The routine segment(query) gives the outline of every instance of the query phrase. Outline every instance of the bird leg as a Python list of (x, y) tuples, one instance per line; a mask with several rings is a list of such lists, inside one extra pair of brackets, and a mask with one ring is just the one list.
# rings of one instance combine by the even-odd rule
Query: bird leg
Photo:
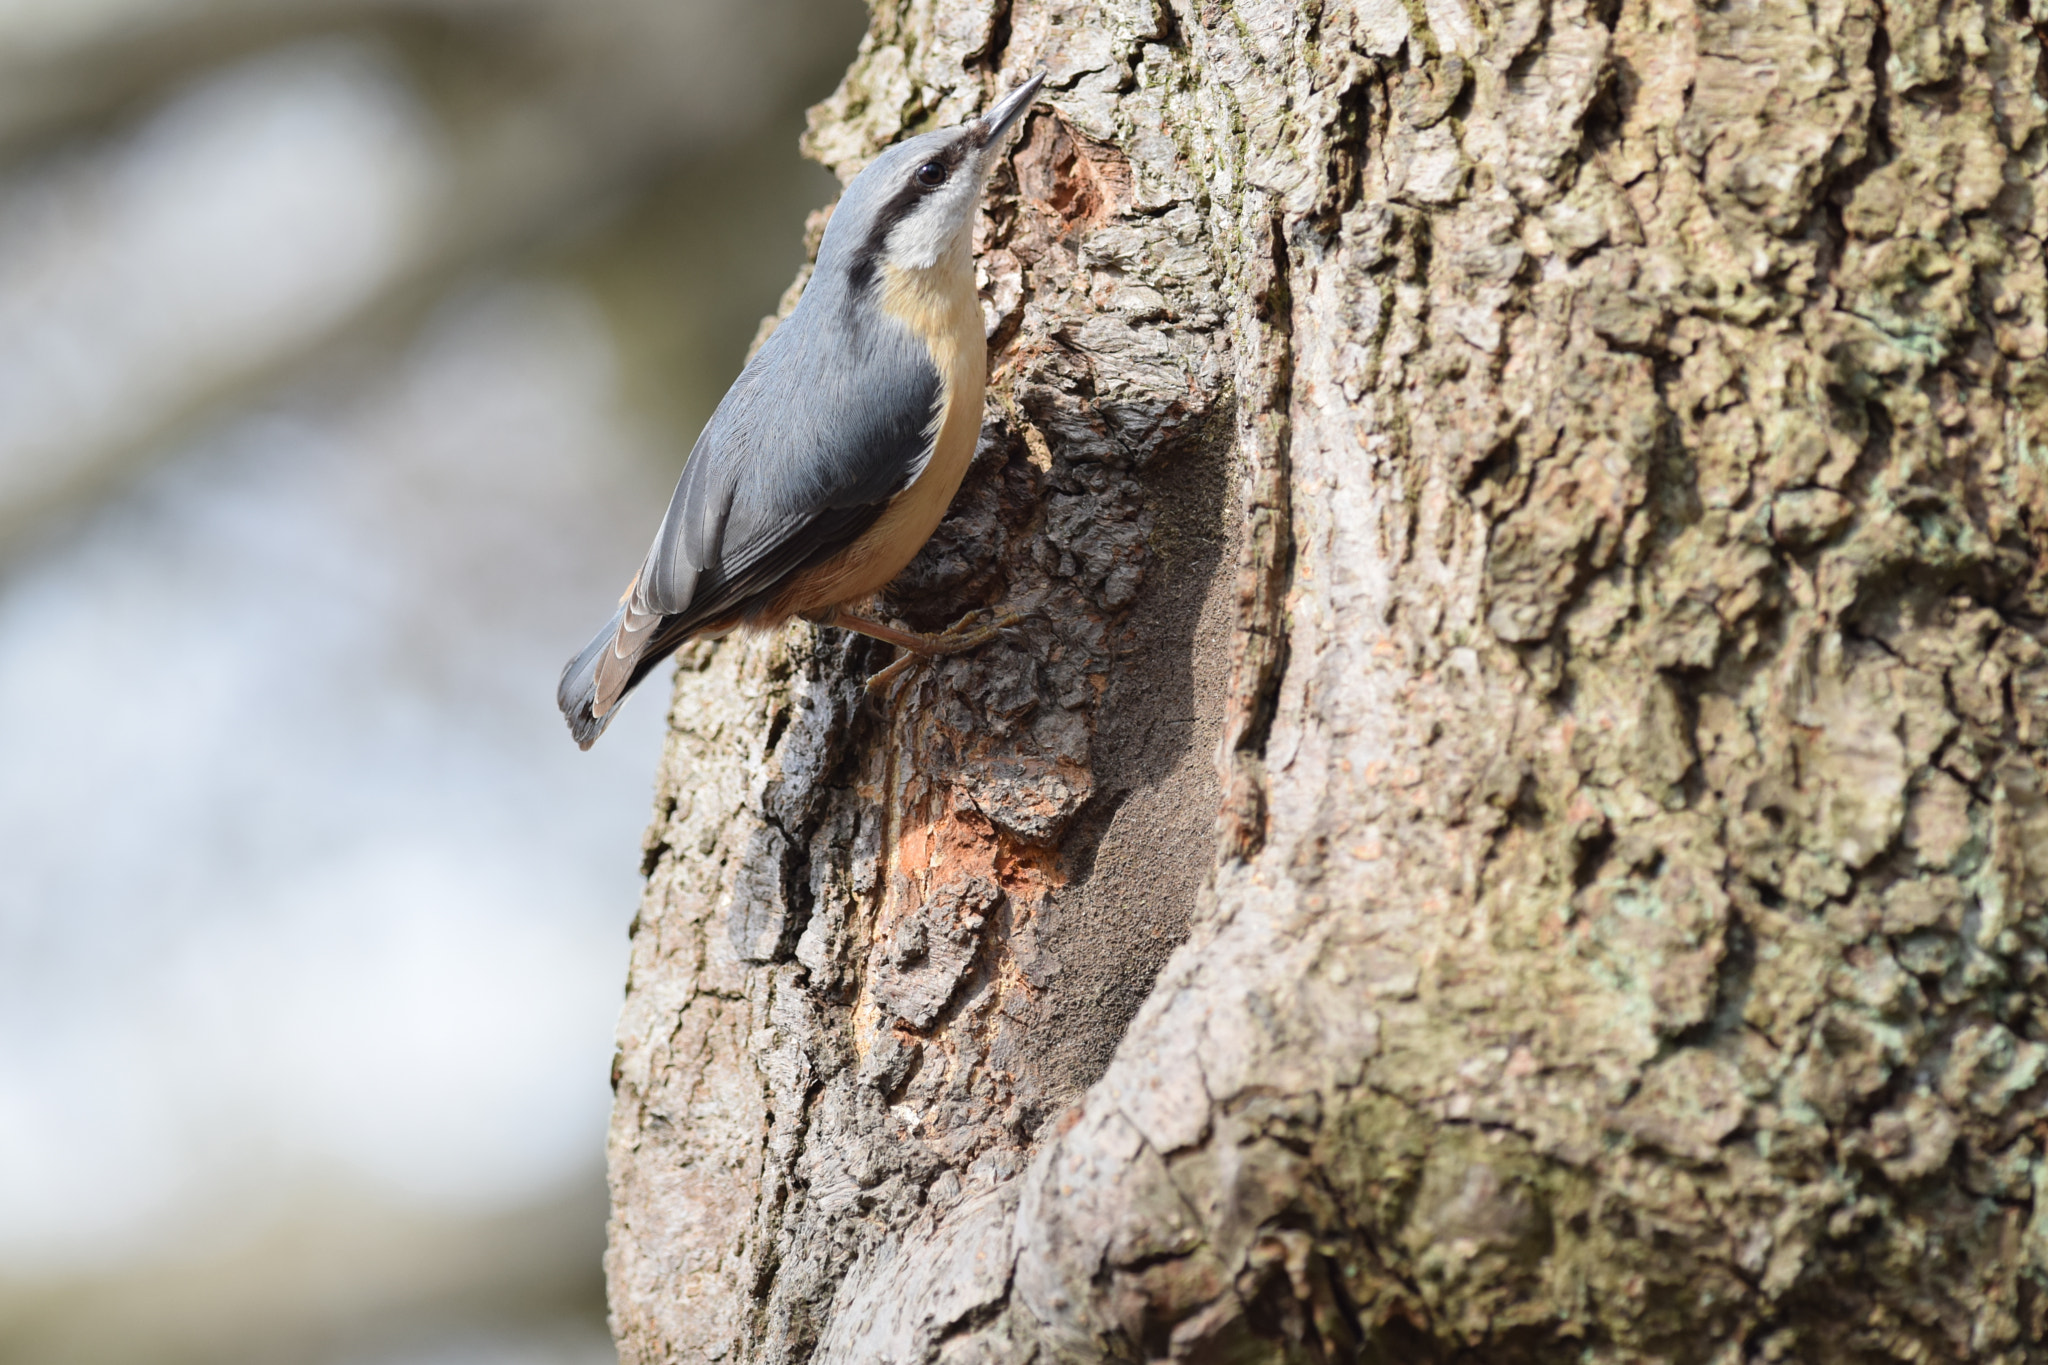
[(1025, 617), (1015, 612), (992, 618), (989, 612), (976, 610), (941, 632), (927, 635), (901, 630), (837, 607), (810, 616), (813, 622), (854, 632), (894, 645), (907, 652), (874, 675), (866, 683), (870, 696), (885, 691), (902, 673), (919, 660), (950, 656), (967, 652), (1000, 637), (1003, 632), (1022, 622)]

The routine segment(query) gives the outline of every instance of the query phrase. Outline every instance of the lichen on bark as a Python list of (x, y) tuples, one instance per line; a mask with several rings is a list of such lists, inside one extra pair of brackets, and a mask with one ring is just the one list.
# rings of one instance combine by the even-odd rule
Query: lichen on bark
[(2048, 1092), (2048, 643), (2044, 71), (2025, 6), (1421, 0), (882, 3), (845, 84), (814, 114), (810, 150), (844, 174), (902, 131), (956, 120), (1035, 66), (1050, 87), (995, 188), (979, 243), (994, 370), (981, 454), (950, 520), (889, 601), (918, 626), (991, 602), (1034, 612), (1020, 637), (926, 670), (886, 709), (859, 703), (870, 647), (806, 629), (694, 651), (681, 669), (621, 1037), (613, 1144), (613, 1321), (628, 1361), (2034, 1360), (2048, 1328), (2041, 1105)]

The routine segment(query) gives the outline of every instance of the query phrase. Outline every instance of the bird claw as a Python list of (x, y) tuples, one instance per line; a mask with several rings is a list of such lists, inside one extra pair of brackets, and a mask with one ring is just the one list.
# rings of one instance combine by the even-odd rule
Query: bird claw
[(971, 613), (947, 629), (928, 638), (928, 648), (921, 652), (927, 657), (940, 657), (963, 653), (995, 640), (1022, 624), (1025, 618), (1019, 613), (1007, 613), (998, 617), (991, 611), (982, 610)]
[(908, 649), (895, 660), (867, 680), (866, 691), (870, 697), (878, 697), (889, 691), (901, 676), (917, 663), (964, 653), (1001, 638), (1006, 638), (1026, 620), (1025, 613), (1010, 612), (999, 616), (983, 608), (970, 613), (943, 631), (920, 637), (917, 647)]
[(905, 652), (892, 662), (868, 678), (865, 684), (865, 695), (871, 699), (881, 699), (911, 666), (924, 657), (915, 653)]

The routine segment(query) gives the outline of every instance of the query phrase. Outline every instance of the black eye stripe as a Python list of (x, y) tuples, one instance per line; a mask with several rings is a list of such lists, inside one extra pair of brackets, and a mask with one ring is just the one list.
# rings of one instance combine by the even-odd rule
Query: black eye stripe
[(946, 179), (964, 163), (971, 149), (964, 143), (957, 142), (940, 148), (918, 164), (899, 184), (897, 191), (876, 213), (866, 239), (852, 252), (848, 277), (855, 293), (865, 290), (872, 281), (890, 231), (909, 214), (935, 186), (919, 184), (916, 172), (927, 165), (935, 164), (946, 170)]
[[(959, 142), (938, 150), (919, 166), (913, 174), (913, 181), (926, 188), (935, 188), (944, 183), (961, 164), (967, 152), (967, 147)], [(927, 178), (927, 172), (936, 171), (936, 178)]]

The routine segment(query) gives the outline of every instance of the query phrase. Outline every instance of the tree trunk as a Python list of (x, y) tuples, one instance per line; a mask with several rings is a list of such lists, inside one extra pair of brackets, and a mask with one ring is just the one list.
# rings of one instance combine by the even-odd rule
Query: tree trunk
[(627, 1362), (2043, 1360), (2048, 1274), (2041, 1103), (2048, 1090), (2048, 664), (2045, 82), (2028, 1), (1572, 0), (1173, 0), (883, 0), (844, 87), (814, 115), (812, 150), (844, 174), (905, 129), (953, 122), (1037, 64), (1052, 75), (983, 225), (993, 376), (982, 452), (948, 524), (894, 592), (894, 611), (927, 627), (986, 602), (1036, 610), (1020, 637), (918, 672), (889, 707), (862, 709), (859, 682), (887, 652), (809, 627), (689, 653), (679, 679), (622, 1028), (611, 1153), (613, 1321)]

